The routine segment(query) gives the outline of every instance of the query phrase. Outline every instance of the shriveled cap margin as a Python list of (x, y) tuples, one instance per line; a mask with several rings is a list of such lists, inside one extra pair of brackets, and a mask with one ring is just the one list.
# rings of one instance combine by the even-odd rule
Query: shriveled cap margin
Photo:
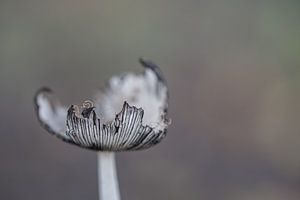
[[(41, 114), (41, 106), (38, 101), (41, 96), (41, 95), (45, 94), (50, 95), (54, 95), (52, 90), (50, 88), (46, 87), (41, 87), (36, 93), (34, 97), (34, 106), (37, 118), (42, 127), (46, 130), (51, 134), (66, 142), (73, 144), (75, 144), (73, 141), (69, 140), (68, 136), (64, 133), (66, 132), (60, 132), (56, 131), (47, 123), (45, 119), (42, 119)], [(51, 104), (53, 105), (49, 105), (50, 112), (51, 112), (55, 115), (56, 112), (57, 114), (57, 109), (59, 105), (57, 105), (57, 102), (48, 102), (46, 103)]]
[[(40, 106), (38, 102), (39, 96), (43, 93), (53, 95), (52, 90), (46, 87), (44, 87), (38, 90), (34, 98), (35, 110), (39, 121), (44, 128), (50, 133), (56, 136), (66, 142), (83, 147), (88, 149), (104, 151), (121, 151), (145, 149), (150, 147), (160, 142), (166, 135), (167, 129), (159, 130), (155, 130), (149, 126), (143, 126), (142, 122), (144, 111), (140, 107), (139, 109), (134, 106), (130, 106), (126, 101), (124, 103), (122, 111), (117, 115), (113, 121), (105, 124), (101, 124), (99, 119), (96, 115), (94, 108), (87, 108), (82, 111), (81, 116), (75, 113), (74, 105), (72, 105), (67, 112), (67, 126), (65, 127), (66, 131), (60, 132), (55, 131), (40, 115)], [(140, 63), (147, 69), (149, 69), (155, 73), (160, 84), (166, 87), (166, 82), (158, 66), (151, 62), (140, 58)], [(55, 116), (58, 106), (53, 102), (47, 102), (50, 104), (54, 103), (50, 107), (52, 114)], [(165, 123), (170, 123), (166, 117), (167, 109), (168, 105), (166, 100), (163, 116), (162, 116)]]
[(100, 120), (97, 116), (93, 108), (91, 109), (88, 108), (82, 111), (86, 114), (79, 117), (73, 105), (68, 109), (67, 125), (68, 129), (67, 134), (74, 143), (80, 146), (94, 150), (107, 151), (122, 151), (146, 149), (160, 142), (166, 136), (166, 130), (155, 131), (151, 126), (142, 126), (142, 121), (144, 113), (143, 109), (131, 106), (125, 101), (122, 110), (115, 118), (111, 123), (102, 124)]

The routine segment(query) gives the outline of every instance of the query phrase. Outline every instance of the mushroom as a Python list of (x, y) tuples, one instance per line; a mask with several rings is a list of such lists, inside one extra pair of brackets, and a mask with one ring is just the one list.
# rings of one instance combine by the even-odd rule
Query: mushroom
[(80, 106), (72, 105), (68, 108), (62, 105), (49, 88), (41, 88), (36, 94), (34, 99), (36, 112), (38, 118), (41, 124), (47, 131), (68, 143), (73, 144), (88, 149), (94, 150), (98, 152), (99, 199), (104, 200), (119, 200), (120, 196), (115, 164), (115, 152), (139, 150), (149, 148), (157, 144), (166, 136), (167, 128), (171, 121), (167, 118), (168, 100), (168, 89), (164, 78), (158, 66), (150, 61), (139, 59), (140, 63), (145, 69), (144, 74), (136, 74), (130, 73), (119, 76), (115, 76), (110, 79), (105, 90), (96, 95), (93, 101), (87, 100)]

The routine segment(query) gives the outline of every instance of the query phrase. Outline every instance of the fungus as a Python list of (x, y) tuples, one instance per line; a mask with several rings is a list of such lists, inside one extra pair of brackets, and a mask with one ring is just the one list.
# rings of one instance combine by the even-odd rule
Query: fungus
[(72, 105), (68, 108), (62, 105), (49, 88), (41, 88), (36, 94), (34, 99), (37, 116), (41, 124), (47, 131), (68, 143), (73, 144), (88, 149), (94, 150), (98, 152), (99, 199), (104, 200), (119, 200), (120, 196), (115, 164), (115, 152), (147, 149), (157, 144), (166, 136), (167, 128), (171, 121), (167, 118), (168, 100), (168, 89), (164, 78), (158, 66), (149, 61), (140, 58), (140, 63), (145, 69), (143, 74), (134, 74), (130, 73), (119, 76), (114, 76), (108, 81), (107, 88), (96, 95), (93, 101), (87, 100), (80, 106)]

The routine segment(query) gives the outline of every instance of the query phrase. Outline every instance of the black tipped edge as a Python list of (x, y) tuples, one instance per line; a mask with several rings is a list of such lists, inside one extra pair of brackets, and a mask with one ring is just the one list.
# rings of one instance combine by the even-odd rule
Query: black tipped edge
[(53, 93), (53, 92), (50, 88), (46, 87), (42, 87), (38, 89), (34, 95), (34, 105), (37, 112), (38, 110), (38, 106), (39, 108), (37, 100), (39, 94), (44, 93)]
[(124, 101), (123, 106), (125, 108), (130, 106), (127, 101)]
[(49, 93), (53, 93), (52, 89), (49, 88), (49, 87), (43, 86), (45, 87), (42, 87), (37, 90), (37, 94), (43, 92)]
[(156, 64), (149, 60), (147, 60), (143, 58), (139, 58), (139, 61), (142, 66), (151, 70), (156, 74), (158, 80), (163, 83), (166, 84), (165, 78), (164, 77), (160, 69)]
[(67, 113), (67, 117), (71, 116), (75, 109), (74, 110), (74, 105), (71, 105), (68, 110)]
[(127, 108), (133, 108), (144, 114), (144, 110), (141, 108), (137, 108), (136, 106), (132, 105), (133, 106), (129, 105), (130, 104), (126, 101), (124, 101), (123, 106), (121, 112), (122, 112)]
[(94, 109), (94, 107), (89, 107), (91, 108), (87, 108), (82, 111), (82, 113), (81, 113), (84, 118), (89, 118), (90, 116), (90, 115)]
[(38, 96), (43, 93), (53, 93), (53, 92), (50, 88), (46, 87), (40, 87), (42, 88), (38, 89), (34, 96), (34, 106), (36, 115), (39, 122), (41, 126), (51, 134), (54, 135), (59, 138), (66, 142), (72, 143), (74, 143), (61, 136), (56, 132), (47, 124), (40, 118), (39, 112), (40, 106), (38, 104)]
[(39, 117), (39, 112), (38, 114), (39, 110), (39, 106), (37, 100), (38, 100), (38, 96), (42, 93), (53, 93), (53, 92), (50, 88), (46, 87), (41, 87), (41, 89), (40, 87), (34, 95), (34, 100), (33, 98), (34, 104), (34, 106), (36, 114), (37, 115), (39, 120), (40, 120)]
[(53, 92), (50, 88), (46, 87), (40, 87), (42, 88), (38, 89), (34, 96), (34, 106), (36, 115), (39, 122), (41, 126), (45, 129), (50, 133), (59, 137), (57, 133), (40, 118), (39, 112), (40, 106), (38, 104), (38, 96), (42, 93), (53, 93)]

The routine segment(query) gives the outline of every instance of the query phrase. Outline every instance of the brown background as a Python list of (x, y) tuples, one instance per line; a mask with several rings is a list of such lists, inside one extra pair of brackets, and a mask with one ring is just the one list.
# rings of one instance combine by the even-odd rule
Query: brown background
[(173, 122), (164, 141), (154, 148), (139, 152), (121, 153), (117, 155), (118, 170), (123, 200), (164, 200), (168, 199), (209, 200), (300, 200), (300, 78), (300, 3), (295, 0), (280, 1), (188, 0), (184, 1), (174, 0), (124, 0), (120, 1), (102, 0), (22, 0), (0, 0), (0, 7), (0, 160), (0, 199), (45, 200), (80, 200), (97, 199), (96, 154), (64, 143), (46, 133), (39, 125), (34, 114), (32, 98), (38, 87), (46, 85), (54, 89), (65, 104), (79, 103), (93, 94), (94, 89), (102, 87), (110, 76), (128, 71), (142, 71), (137, 62), (138, 57), (143, 56), (151, 59), (160, 65), (168, 81), (170, 89), (170, 116)]

